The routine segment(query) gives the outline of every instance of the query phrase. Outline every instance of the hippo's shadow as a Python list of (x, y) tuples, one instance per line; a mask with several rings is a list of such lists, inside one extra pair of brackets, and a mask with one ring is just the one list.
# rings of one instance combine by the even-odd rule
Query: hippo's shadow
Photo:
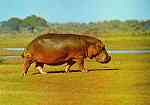
[[(102, 68), (100, 69), (88, 69), (88, 72), (101, 71), (107, 70), (106, 71), (108, 70), (109, 71), (115, 70), (119, 70), (121, 69), (113, 68)], [(49, 74), (58, 73), (65, 73), (65, 71), (63, 70), (59, 70), (55, 71), (50, 71), (46, 72)], [(79, 70), (71, 70), (68, 72), (82, 72)], [(41, 73), (33, 73), (33, 75), (39, 74)]]

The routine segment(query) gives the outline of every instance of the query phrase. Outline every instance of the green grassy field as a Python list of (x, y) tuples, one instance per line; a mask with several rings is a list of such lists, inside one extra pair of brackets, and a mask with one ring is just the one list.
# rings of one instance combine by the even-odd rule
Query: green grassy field
[(103, 65), (89, 60), (85, 63), (88, 67), (89, 71), (88, 73), (83, 73), (79, 72), (78, 65), (73, 65), (71, 73), (63, 73), (63, 66), (45, 66), (45, 70), (49, 73), (45, 75), (38, 74), (38, 72), (34, 70), (34, 63), (31, 67), (26, 77), (21, 77), (21, 67), (20, 63), (16, 64), (0, 64), (0, 105), (149, 105), (150, 93), (149, 88), (150, 90), (150, 70), (149, 72), (150, 64), (150, 54), (112, 54), (112, 61), (108, 64)]
[[(109, 35), (105, 34), (107, 35), (103, 34), (105, 35), (100, 35), (98, 38), (102, 40), (106, 45), (107, 48), (112, 49), (118, 49), (116, 50), (121, 49), (150, 49), (150, 36), (146, 36), (145, 34), (145, 36), (139, 35), (134, 36), (125, 34), (126, 35), (119, 35), (121, 34), (117, 35), (118, 34), (114, 35), (108, 34)], [(27, 46), (36, 36), (28, 33), (27, 34), (23, 33), (18, 34), (14, 35), (1, 35), (0, 38), (0, 48), (22, 48)]]
[(106, 45), (107, 48), (111, 49), (124, 50), (124, 49), (131, 50), (135, 49), (137, 50), (141, 50), (150, 49), (150, 36), (105, 36), (101, 38), (99, 38), (103, 40)]
[(23, 34), (20, 35), (19, 34), (15, 35), (11, 35), (1, 36), (0, 39), (0, 48), (21, 48), (27, 46), (28, 43), (34, 39), (35, 38), (31, 35), (27, 35)]
[[(129, 35), (124, 36), (116, 35), (114, 38), (114, 35), (105, 35), (97, 38), (101, 39), (105, 44), (107, 49), (114, 50), (149, 50), (150, 48), (150, 36), (127, 36)], [(7, 37), (1, 36), (0, 39), (0, 48), (23, 48), (27, 46), (36, 36), (31, 35), (27, 35), (23, 34), (19, 35), (17, 34), (16, 36), (12, 36), (8, 35)], [(19, 52), (4, 50), (6, 49), (0, 49), (0, 56), (6, 56), (12, 55), (14, 56), (19, 55), (23, 52), (17, 51)]]
[[(77, 65), (73, 65), (71, 73), (63, 73), (63, 66), (45, 66), (45, 70), (49, 73), (45, 75), (38, 74), (38, 72), (34, 70), (34, 63), (31, 67), (27, 76), (23, 78), (21, 75), (21, 58), (2, 60), (4, 59), (0, 57), (0, 105), (149, 105), (150, 93), (149, 88), (150, 90), (150, 70), (149, 72), (150, 64), (150, 54), (112, 54), (112, 61), (108, 64), (103, 65), (95, 62), (92, 60), (87, 60), (86, 63), (88, 67), (89, 71), (88, 73), (80, 73)], [(137, 49), (139, 50), (150, 49), (150, 36), (134, 36), (124, 35), (120, 36), (116, 35), (105, 35), (97, 38), (103, 40), (106, 45), (106, 48), (111, 49), (124, 50)], [(33, 35), (18, 34), (13, 36), (7, 35), (8, 36), (2, 35), (0, 37), (0, 48), (21, 48), (27, 46), (28, 43), (36, 37)], [(0, 50), (0, 56), (14, 55), (20, 55), (22, 52), (17, 52), (4, 50)]]

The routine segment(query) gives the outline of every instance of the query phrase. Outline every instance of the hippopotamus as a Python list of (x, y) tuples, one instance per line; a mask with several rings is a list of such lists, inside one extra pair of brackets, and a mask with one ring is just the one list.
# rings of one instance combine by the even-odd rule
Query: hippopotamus
[(26, 75), (31, 64), (34, 63), (36, 68), (41, 74), (45, 74), (46, 72), (43, 71), (43, 68), (44, 64), (49, 65), (59, 65), (66, 64), (65, 69), (64, 67), (65, 72), (69, 72), (71, 66), (76, 63), (79, 65), (80, 69), (82, 72), (86, 72), (88, 71), (87, 68), (85, 68), (84, 64), (85, 58), (96, 59), (96, 61), (105, 64), (103, 63), (107, 63), (111, 60), (111, 56), (106, 51), (104, 43), (100, 40), (94, 37), (84, 35), (68, 34), (63, 34), (49, 33), (47, 34), (41, 35), (36, 38), (33, 40), (31, 42), (24, 50), (22, 54), (23, 62), (23, 75)]

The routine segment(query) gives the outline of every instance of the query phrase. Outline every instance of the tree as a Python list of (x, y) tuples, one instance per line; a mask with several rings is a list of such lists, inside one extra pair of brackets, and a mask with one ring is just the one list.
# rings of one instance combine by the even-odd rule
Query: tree
[(13, 31), (20, 31), (21, 23), (22, 25), (22, 20), (16, 17), (13, 17), (8, 20), (9, 21), (2, 22), (1, 26), (5, 28), (7, 28)]
[(26, 17), (23, 21), (23, 24), (27, 27), (29, 31), (34, 32), (35, 29), (39, 27), (47, 27), (48, 26), (48, 22), (43, 18), (35, 16), (37, 15), (34, 15)]

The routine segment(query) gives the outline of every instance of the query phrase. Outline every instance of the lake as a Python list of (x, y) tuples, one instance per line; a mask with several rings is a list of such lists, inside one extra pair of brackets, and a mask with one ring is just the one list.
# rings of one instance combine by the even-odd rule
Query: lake
[[(109, 53), (116, 54), (114, 53), (121, 54), (143, 54), (150, 53), (150, 50), (108, 50)], [(4, 50), (15, 51), (22, 51), (25, 49), (23, 48), (0, 48), (0, 50)]]
[[(25, 48), (0, 48), (0, 50), (11, 51), (15, 52), (19, 52), (17, 55), (0, 55), (0, 60), (5, 61), (9, 61), (7, 60), (12, 61), (16, 60), (20, 61), (21, 60), (21, 56), (19, 56), (21, 51), (22, 52), (24, 49)], [(108, 50), (108, 53), (113, 54), (150, 54), (150, 50)]]

